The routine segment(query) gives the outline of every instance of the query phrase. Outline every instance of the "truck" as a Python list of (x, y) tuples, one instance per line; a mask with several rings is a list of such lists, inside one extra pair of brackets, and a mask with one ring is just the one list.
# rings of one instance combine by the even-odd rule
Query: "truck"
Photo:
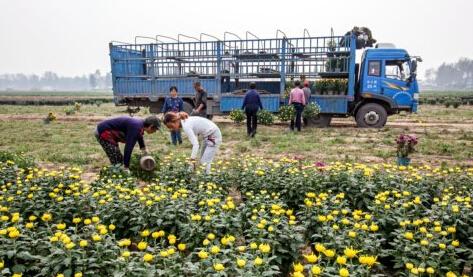
[[(176, 86), (184, 102), (184, 111), (191, 112), (194, 107), (194, 83), (199, 82), (207, 93), (207, 107), (206, 112), (209, 117), (227, 114), (235, 109), (241, 109), (245, 92), (251, 82), (255, 83), (260, 93), (264, 109), (277, 113), (282, 106), (287, 104), (288, 94), (295, 80), (308, 80), (311, 88), (310, 102), (315, 103), (319, 106), (320, 112), (317, 117), (310, 120), (312, 125), (320, 127), (328, 127), (334, 117), (354, 117), (358, 127), (381, 128), (386, 124), (388, 116), (404, 111), (411, 113), (418, 111), (419, 89), (416, 77), (417, 63), (421, 61), (420, 57), (412, 56), (404, 49), (397, 48), (390, 44), (378, 44), (373, 47), (366, 47), (366, 39), (353, 32), (339, 36), (331, 35), (318, 37), (310, 36), (305, 29), (303, 37), (288, 37), (279, 29), (274, 38), (261, 39), (248, 31), (244, 39), (233, 33), (225, 32), (223, 39), (202, 33), (199, 38), (179, 34), (177, 38), (159, 35), (155, 37), (136, 37), (134, 43), (113, 42), (109, 43), (114, 102), (118, 105), (126, 105), (130, 107), (149, 107), (151, 113), (159, 113), (171, 86)], [(153, 39), (146, 43), (138, 43), (138, 39)]]

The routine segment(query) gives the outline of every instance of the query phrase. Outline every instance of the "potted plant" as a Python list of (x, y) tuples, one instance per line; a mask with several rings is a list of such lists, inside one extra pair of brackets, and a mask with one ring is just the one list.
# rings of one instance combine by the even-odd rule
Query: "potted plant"
[(43, 120), (45, 124), (49, 124), (51, 122), (55, 121), (57, 118), (55, 114), (56, 113), (50, 112), (49, 112), (46, 118), (43, 119)]
[(346, 79), (342, 79), (340, 80), (341, 84), (341, 91), (342, 93), (340, 94), (344, 95), (347, 95), (348, 91), (348, 80)]
[(245, 115), (243, 111), (239, 109), (234, 109), (230, 112), (229, 116), (232, 121), (236, 124), (238, 125), (242, 123), (245, 119)]
[(294, 118), (295, 114), (295, 110), (294, 106), (290, 105), (282, 105), (279, 110), (278, 117), (281, 122), (285, 122), (289, 121)]
[(334, 86), (335, 95), (340, 95), (344, 93), (342, 93), (343, 91), (343, 84), (342, 79), (335, 79), (334, 81), (333, 88)]
[(418, 142), (418, 139), (413, 135), (402, 134), (396, 139), (397, 147), (397, 161), (398, 165), (402, 165), (405, 166), (409, 165), (411, 160), (408, 156), (412, 153), (415, 152), (415, 146)]
[(337, 86), (336, 79), (328, 79), (327, 82), (327, 87), (328, 95), (336, 95), (337, 93)]
[(320, 95), (324, 95), (327, 90), (327, 87), (326, 80), (317, 80), (315, 83), (315, 87), (316, 93), (318, 93)]

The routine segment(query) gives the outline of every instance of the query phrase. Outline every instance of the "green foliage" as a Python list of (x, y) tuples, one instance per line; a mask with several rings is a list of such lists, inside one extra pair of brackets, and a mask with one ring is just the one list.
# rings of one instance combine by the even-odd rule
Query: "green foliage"
[(315, 83), (316, 94), (317, 93), (322, 95), (326, 93), (328, 88), (328, 83), (323, 80), (317, 80)]
[(74, 108), (76, 112), (79, 112), (81, 108), (81, 103), (77, 102), (74, 103)]
[(281, 122), (286, 122), (294, 118), (295, 114), (295, 111), (294, 106), (290, 105), (282, 105), (279, 110), (278, 117)]
[(315, 82), (315, 88), (317, 93), (322, 95), (327, 93), (328, 92), (335, 95), (342, 95), (346, 94), (348, 87), (348, 80), (346, 79), (320, 79)]
[(65, 108), (64, 111), (66, 115), (74, 115), (76, 113), (76, 109), (73, 107), (67, 107), (69, 108)]
[[(141, 180), (147, 181), (149, 182), (155, 180), (158, 176), (159, 168), (154, 169), (156, 170), (151, 171), (147, 171), (142, 169), (140, 165), (140, 160), (142, 156), (138, 154), (133, 154), (131, 159), (130, 162), (130, 166), (129, 168), (133, 176)], [(151, 155), (154, 159), (156, 163), (157, 167), (159, 167), (160, 161), (160, 156), (157, 154), (151, 154)]]
[(242, 123), (245, 119), (245, 115), (243, 110), (237, 109), (235, 109), (231, 111), (229, 115), (230, 119), (235, 123), (238, 124)]
[(309, 104), (305, 106), (302, 114), (303, 118), (306, 118), (311, 119), (315, 118), (319, 115), (320, 111), (320, 107), (315, 103), (309, 103)]
[(272, 125), (274, 122), (274, 115), (270, 112), (266, 110), (259, 110), (257, 114), (257, 117), (258, 123), (265, 125)]
[(0, 164), (0, 261), (3, 274), (21, 273), (25, 276), (73, 276), (78, 272), (88, 276), (291, 276), (296, 268), (308, 276), (319, 268), (326, 276), (338, 276), (343, 267), (353, 276), (387, 275), (406, 276), (421, 271), (430, 271), (432, 276), (458, 275), (473, 259), (473, 240), (471, 229), (473, 222), (473, 169), (463, 168), (399, 167), (388, 164), (312, 163), (285, 158), (274, 160), (246, 156), (242, 158), (216, 162), (212, 174), (204, 174), (202, 167), (193, 172), (188, 171), (189, 161), (181, 157), (170, 155), (162, 157), (156, 170), (158, 179), (145, 185), (116, 167), (104, 168), (100, 177), (90, 183), (80, 180), (81, 170), (75, 167), (49, 171), (39, 168), (28, 170), (11, 161), (17, 157), (2, 153)]
[(2, 163), (6, 163), (11, 162), (21, 168), (27, 169), (28, 168), (34, 167), (35, 165), (34, 159), (26, 155), (13, 153), (9, 151), (0, 151), (0, 162)]
[(52, 123), (50, 122), (56, 121), (57, 117), (55, 113), (51, 112), (49, 112), (47, 116), (43, 120), (44, 123), (47, 124)]

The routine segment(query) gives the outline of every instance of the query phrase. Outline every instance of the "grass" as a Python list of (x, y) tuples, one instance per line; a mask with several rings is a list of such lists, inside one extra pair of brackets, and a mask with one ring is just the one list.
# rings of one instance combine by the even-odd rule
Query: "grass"
[(451, 123), (456, 123), (473, 122), (473, 106), (467, 105), (462, 105), (457, 108), (451, 107), (447, 108), (443, 105), (421, 105), (419, 109), (417, 114), (409, 114), (401, 113), (400, 115), (396, 115), (390, 118), (388, 121), (395, 120), (399, 120), (413, 122), (425, 123), (432, 122), (436, 123), (440, 122)]
[[(381, 129), (360, 129), (352, 127), (337, 127), (322, 129), (309, 128), (300, 133), (289, 132), (287, 125), (259, 126), (256, 138), (252, 139), (247, 138), (245, 123), (237, 126), (227, 121), (219, 120), (218, 124), (222, 130), (224, 142), (219, 152), (219, 157), (224, 158), (253, 154), (269, 158), (290, 157), (298, 156), (313, 161), (341, 161), (374, 163), (395, 161), (395, 137), (404, 132), (416, 134), (420, 139), (417, 152), (412, 156), (414, 163), (473, 165), (473, 107), (466, 106), (456, 109), (454, 113), (441, 106), (421, 106), (421, 112), (416, 115), (397, 115), (388, 119), (394, 124)], [(104, 104), (99, 107), (92, 105), (83, 105), (80, 112), (69, 117), (64, 114), (65, 106), (0, 106), (0, 149), (26, 153), (33, 156), (38, 161), (77, 165), (90, 168), (98, 168), (107, 164), (106, 157), (92, 134), (98, 121), (105, 117), (124, 115), (125, 107), (116, 107), (111, 104)], [(186, 139), (182, 146), (176, 148), (170, 145), (167, 130), (155, 135), (145, 136), (146, 142), (151, 151), (164, 154), (173, 151), (189, 155), (191, 146)], [(74, 118), (78, 120), (62, 120), (45, 125), (41, 120), (50, 111), (57, 113), (60, 119)], [(10, 115), (32, 117), (28, 120), (6, 120), (1, 118)], [(336, 119), (335, 123), (353, 126), (352, 119)], [(149, 114), (144, 108), (137, 116), (145, 116)], [(420, 122), (429, 124), (422, 127)]]
[[(35, 106), (27, 105), (29, 106), (13, 105), (0, 105), (0, 114), (19, 115), (33, 115), (40, 116), (47, 115), (50, 111), (60, 116), (66, 116), (65, 110), (74, 106), (71, 105), (67, 106)], [(121, 115), (125, 113), (127, 107), (117, 107), (110, 103), (99, 105), (81, 105), (81, 109), (78, 115), (89, 116), (106, 116)], [(144, 110), (137, 115), (143, 116), (148, 113)]]

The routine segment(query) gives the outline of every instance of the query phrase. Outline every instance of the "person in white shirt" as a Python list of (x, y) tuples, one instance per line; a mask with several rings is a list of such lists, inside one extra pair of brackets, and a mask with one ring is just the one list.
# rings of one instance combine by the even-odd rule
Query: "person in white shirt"
[(194, 165), (199, 152), (199, 136), (202, 140), (203, 148), (201, 154), (200, 163), (206, 166), (206, 173), (210, 173), (211, 165), (219, 146), (222, 142), (222, 138), (221, 131), (215, 123), (205, 118), (197, 116), (190, 116), (184, 112), (174, 113), (176, 112), (170, 112), (165, 114), (163, 122), (166, 127), (172, 131), (176, 131), (182, 128), (187, 136), (192, 145), (192, 150), (191, 159)]

